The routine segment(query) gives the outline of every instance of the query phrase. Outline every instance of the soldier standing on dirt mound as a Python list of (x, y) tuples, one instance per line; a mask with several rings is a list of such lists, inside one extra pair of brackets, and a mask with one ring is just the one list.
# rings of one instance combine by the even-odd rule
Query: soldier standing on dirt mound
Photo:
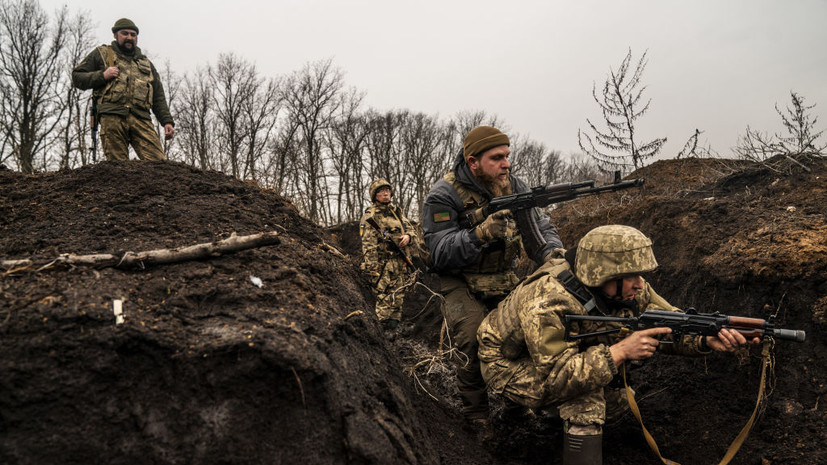
[[(422, 220), (425, 241), (431, 255), (432, 269), (440, 275), (441, 294), (445, 297), (444, 314), (454, 347), (461, 353), (465, 363), (457, 369), (458, 386), (464, 417), (481, 428), (488, 428), (489, 407), (485, 383), (480, 372), (476, 334), (479, 325), (486, 313), (500, 301), (517, 285), (518, 278), (513, 270), (523, 248), (516, 225), (507, 210), (492, 214), (474, 228), (463, 228), (460, 224), (460, 214), (487, 205), (493, 198), (508, 194), (528, 191), (526, 184), (510, 174), (510, 141), (506, 135), (494, 127), (478, 126), (465, 136), (462, 152), (458, 154), (454, 167), (432, 187), (424, 202)], [(530, 258), (539, 264), (563, 246), (555, 228), (546, 216), (534, 210), (535, 220), (546, 242)]]
[[(402, 315), (402, 307), (405, 295), (404, 286), (410, 274), (406, 259), (387, 241), (394, 241), (402, 251), (415, 240), (415, 229), (398, 206), (391, 202), (392, 192), (390, 183), (384, 179), (377, 179), (369, 186), (369, 195), (373, 204), (367, 208), (360, 222), (360, 236), (362, 241), (363, 257), (362, 269), (367, 272), (374, 286), (374, 293), (376, 297), (376, 312), (379, 320), (385, 329), (391, 332), (396, 331)], [(380, 228), (381, 232), (367, 223), (372, 218)]]
[[(701, 355), (716, 351), (732, 351), (748, 341), (736, 330), (722, 329), (717, 336), (668, 336), (671, 328), (654, 328), (633, 332), (624, 338), (615, 332), (572, 343), (564, 339), (566, 314), (588, 314), (586, 307), (595, 308), (607, 316), (632, 317), (647, 309), (680, 311), (657, 294), (640, 275), (655, 270), (658, 266), (652, 250), (652, 241), (638, 230), (627, 226), (611, 225), (596, 228), (585, 235), (576, 247), (568, 250), (564, 258), (550, 260), (522, 282), (481, 324), (478, 333), (482, 374), (489, 386), (509, 400), (532, 409), (555, 408), (563, 421), (565, 429), (563, 464), (602, 464), (602, 426), (607, 419), (615, 418), (629, 408), (622, 382), (618, 383), (618, 369), (627, 361), (648, 359), (656, 351), (684, 355)], [(582, 322), (573, 332), (584, 334), (604, 329), (599, 322)], [(671, 340), (672, 344), (660, 344), (660, 339)]]
[(114, 39), (111, 44), (99, 46), (72, 70), (73, 85), (81, 90), (93, 89), (93, 97), (97, 110), (95, 116), (99, 121), (101, 128), (100, 134), (104, 152), (108, 160), (128, 160), (128, 147), (130, 143), (141, 160), (166, 160), (159, 137), (152, 123), (150, 109), (164, 128), (165, 139), (170, 140), (174, 133), (174, 122), (167, 104), (163, 86), (154, 65), (142, 53), (137, 44), (138, 28), (130, 19), (122, 18), (117, 20), (112, 28)]

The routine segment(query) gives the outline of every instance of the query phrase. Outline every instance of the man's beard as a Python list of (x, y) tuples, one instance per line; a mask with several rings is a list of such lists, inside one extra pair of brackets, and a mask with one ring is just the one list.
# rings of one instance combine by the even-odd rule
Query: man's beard
[(135, 47), (135, 46), (134, 42), (125, 40), (123, 43), (119, 44), (119, 46), (121, 50), (126, 52), (130, 52), (134, 51)]
[(495, 197), (512, 194), (512, 189), (510, 179), (510, 175), (501, 181), (498, 177), (492, 177), (485, 173), (481, 172), (476, 175), (477, 180), (481, 182), (491, 193)]

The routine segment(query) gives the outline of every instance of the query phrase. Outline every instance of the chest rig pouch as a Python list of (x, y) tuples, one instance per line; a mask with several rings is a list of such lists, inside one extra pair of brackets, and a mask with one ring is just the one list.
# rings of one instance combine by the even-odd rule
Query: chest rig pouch
[(152, 72), (151, 62), (146, 57), (134, 58), (115, 52), (111, 45), (102, 45), (97, 47), (106, 67), (117, 66), (120, 71), (119, 76), (107, 84), (99, 96), (99, 103), (108, 103), (137, 108), (144, 111), (148, 111), (152, 108), (153, 94), (153, 86), (154, 76)]
[[(476, 260), (472, 264), (455, 271), (462, 276), (471, 291), (485, 298), (496, 298), (504, 296), (514, 289), (520, 280), (512, 270), (522, 251), (522, 242), (516, 224), (509, 227), (506, 239), (485, 244)], [(463, 204), (460, 216), (486, 205), (488, 201), (479, 193), (468, 188), (458, 181), (452, 171), (444, 175), (444, 180), (450, 183), (461, 199)]]

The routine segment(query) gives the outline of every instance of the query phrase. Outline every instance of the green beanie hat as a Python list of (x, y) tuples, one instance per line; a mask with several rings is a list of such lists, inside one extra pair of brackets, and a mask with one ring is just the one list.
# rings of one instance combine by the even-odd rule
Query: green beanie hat
[(468, 157), (475, 156), (497, 146), (506, 145), (511, 145), (507, 136), (499, 130), (490, 126), (478, 126), (470, 131), (466, 136), (464, 140), (464, 156), (467, 162)]
[(137, 33), (139, 33), (139, 30), (135, 23), (129, 19), (125, 18), (122, 18), (117, 20), (112, 28), (112, 32), (115, 33), (120, 30), (124, 29), (128, 29), (133, 30)]

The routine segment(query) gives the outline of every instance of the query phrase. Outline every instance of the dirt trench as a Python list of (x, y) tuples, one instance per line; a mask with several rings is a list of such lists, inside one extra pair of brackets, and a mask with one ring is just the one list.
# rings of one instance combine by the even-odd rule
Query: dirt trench
[[(32, 259), (32, 268), (0, 273), (0, 463), (313, 463), (522, 464), (549, 463), (559, 457), (559, 421), (543, 411), (531, 418), (510, 418), (494, 398), (494, 439), (482, 443), (458, 415), (451, 361), (438, 358), (440, 315), (428, 289), (420, 285), (408, 301), (402, 335), (392, 342), (385, 339), (372, 312), (372, 295), (358, 271), (358, 234), (352, 224), (324, 230), (299, 215), (288, 199), (254, 185), (176, 163), (108, 162), (75, 170), (29, 176), (0, 170), (0, 260)], [(678, 160), (656, 163), (634, 174), (648, 179), (642, 192), (580, 200), (551, 211), (568, 247), (593, 226), (609, 222), (634, 225), (653, 237), (661, 268), (649, 279), (674, 304), (749, 316), (777, 314), (780, 325), (809, 331), (806, 344), (778, 343), (775, 347), (775, 387), (765, 411), (733, 464), (824, 463), (825, 346), (823, 336), (827, 294), (827, 230), (825, 226), (824, 161), (819, 159), (811, 171), (782, 176), (757, 166), (710, 160)], [(741, 357), (714, 356), (703, 359), (654, 358), (631, 376), (646, 423), (666, 457), (685, 463), (715, 463), (752, 411), (758, 384), (759, 362), (755, 352)], [(281, 243), (218, 257), (145, 269), (37, 268), (63, 253), (114, 253), (184, 246), (263, 231), (278, 231)], [(606, 464), (656, 463), (632, 417), (606, 429)], [(114, 324), (112, 300), (124, 299), (125, 323)], [(435, 288), (434, 276), (424, 275), (423, 283)]]

